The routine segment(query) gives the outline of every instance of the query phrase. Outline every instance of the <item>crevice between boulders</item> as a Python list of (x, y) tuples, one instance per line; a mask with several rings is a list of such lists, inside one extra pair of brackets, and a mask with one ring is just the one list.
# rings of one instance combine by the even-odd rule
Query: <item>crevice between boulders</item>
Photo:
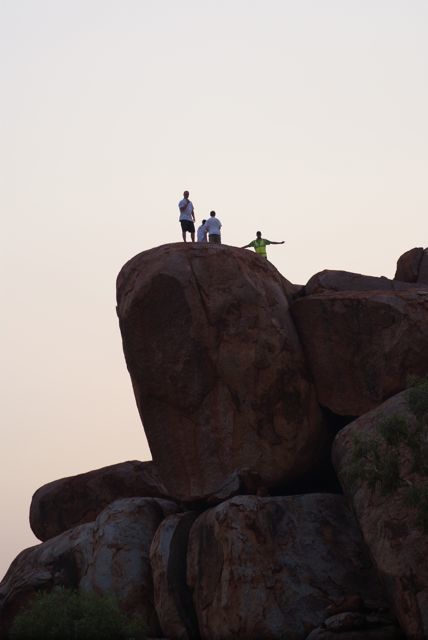
[(192, 594), (187, 582), (187, 551), (189, 536), (191, 528), (199, 513), (195, 512), (188, 512), (183, 514), (177, 524), (171, 540), (167, 570), (167, 580), (170, 587), (178, 615), (187, 632), (189, 640), (199, 640), (200, 635), (196, 613), (194, 608)]

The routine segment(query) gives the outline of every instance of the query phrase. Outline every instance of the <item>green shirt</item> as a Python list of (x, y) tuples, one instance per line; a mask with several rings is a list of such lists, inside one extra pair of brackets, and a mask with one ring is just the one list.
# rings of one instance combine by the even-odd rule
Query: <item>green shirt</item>
[(261, 238), (262, 239), (257, 239), (248, 244), (250, 245), (249, 246), (253, 247), (258, 255), (260, 255), (264, 257), (267, 257), (266, 246), (272, 243), (271, 242), (271, 241)]

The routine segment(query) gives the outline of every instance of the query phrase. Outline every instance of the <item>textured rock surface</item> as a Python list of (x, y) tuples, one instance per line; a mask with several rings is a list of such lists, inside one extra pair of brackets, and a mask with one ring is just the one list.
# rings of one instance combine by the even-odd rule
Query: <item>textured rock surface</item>
[(417, 248), (414, 248), (406, 252), (398, 259), (396, 272), (394, 278), (399, 281), (411, 283), (417, 282), (420, 264), (425, 250), (421, 247)]
[[(351, 502), (370, 553), (394, 605), (395, 612), (402, 628), (408, 638), (422, 640), (428, 638), (428, 535), (418, 523), (419, 508), (414, 506), (410, 496), (415, 486), (420, 488), (428, 496), (428, 477), (415, 467), (415, 451), (421, 450), (422, 462), (426, 461), (426, 431), (420, 442), (414, 436), (417, 425), (415, 416), (409, 411), (406, 392), (402, 392), (374, 410), (362, 416), (339, 433), (334, 443), (333, 460), (346, 495)], [(396, 487), (383, 488), (380, 482), (368, 482), (372, 476), (367, 456), (377, 451), (375, 463), (383, 478), (391, 485), (391, 476), (395, 468), (399, 469), (400, 480)], [(400, 425), (391, 416), (402, 416), (408, 427), (404, 430), (396, 426), (393, 432), (394, 440), (390, 444), (385, 438), (385, 425)], [(410, 447), (405, 444), (406, 434), (413, 434)], [(353, 464), (357, 472), (357, 478), (352, 470)], [(366, 450), (371, 453), (357, 453)]]
[(399, 628), (387, 617), (380, 615), (367, 615), (360, 613), (347, 612), (327, 619), (322, 626), (312, 631), (307, 638), (307, 640), (403, 640), (405, 639)]
[(207, 497), (221, 489), (232, 475), (244, 468), (260, 477), (259, 485), (268, 487), (303, 474), (310, 469), (321, 452), (321, 420), (314, 389), (310, 382), (299, 340), (289, 313), (289, 302), (295, 290), (270, 263), (249, 252), (230, 247), (211, 245), (204, 247), (181, 244), (163, 246), (140, 254), (126, 264), (117, 278), (118, 312), (126, 360), (131, 376), (138, 406), (155, 463), (170, 496), (184, 500), (193, 500)]
[(187, 585), (186, 567), (188, 539), (190, 529), (198, 514), (194, 512), (188, 512), (183, 514), (175, 514), (166, 518), (159, 527), (154, 537), (150, 552), (150, 558), (153, 577), (155, 605), (162, 631), (167, 637), (183, 640), (199, 638), (199, 632), (196, 617), (194, 613), (191, 593)]
[(14, 616), (31, 598), (38, 590), (48, 590), (54, 586), (59, 585), (77, 589), (81, 577), (86, 571), (93, 552), (93, 523), (82, 525), (44, 543), (26, 549), (20, 553), (12, 563), (0, 585), (0, 637), (6, 637), (5, 632)]
[(364, 601), (375, 607), (382, 605), (382, 598), (356, 524), (342, 497), (329, 494), (309, 494), (276, 498), (236, 497), (204, 513), (197, 519), (190, 532), (188, 555), (188, 581), (191, 588), (201, 636), (213, 640), (228, 638), (253, 639), (257, 638), (270, 639), (304, 640), (310, 631), (322, 623), (326, 617), (326, 610), (331, 603), (347, 594), (360, 593)]
[(428, 249), (425, 249), (419, 266), (419, 269), (417, 281), (418, 284), (428, 284)]
[(130, 611), (138, 611), (142, 613), (148, 626), (149, 633), (153, 635), (158, 634), (160, 630), (154, 605), (153, 586), (150, 562), (150, 548), (155, 532), (165, 517), (178, 510), (173, 502), (151, 498), (129, 498), (116, 501), (107, 507), (98, 517), (94, 525), (94, 541), (93, 553), (87, 570), (80, 582), (80, 588), (93, 590), (99, 593), (111, 593), (115, 595), (123, 608)]
[(0, 617), (3, 631), (20, 607), (26, 603), (36, 590), (47, 590), (56, 585), (91, 590), (104, 594), (114, 594), (123, 609), (141, 612), (148, 623), (148, 632), (154, 635), (160, 632), (153, 601), (153, 590), (149, 556), (150, 545), (156, 530), (164, 518), (178, 509), (173, 502), (151, 498), (129, 498), (114, 502), (102, 512), (95, 521), (69, 530), (43, 543), (25, 550), (16, 558), (0, 585)]
[(328, 291), (397, 291), (413, 289), (417, 286), (416, 281), (403, 281), (392, 280), (385, 277), (377, 277), (364, 275), (345, 271), (329, 270), (324, 270), (311, 277), (304, 289), (305, 295), (311, 295)]
[(34, 493), (30, 509), (30, 525), (34, 533), (40, 540), (44, 541), (57, 535), (70, 528), (95, 520), (96, 516), (109, 504), (115, 500), (127, 497), (166, 497), (166, 491), (161, 482), (152, 462), (129, 461), (123, 463), (115, 464), (85, 473), (53, 481), (43, 486)]
[(292, 312), (313, 373), (320, 403), (336, 414), (351, 416), (358, 416), (377, 406), (387, 398), (405, 388), (409, 374), (424, 375), (428, 370), (428, 292), (424, 289), (411, 291), (389, 292), (328, 292), (300, 298), (293, 303)]

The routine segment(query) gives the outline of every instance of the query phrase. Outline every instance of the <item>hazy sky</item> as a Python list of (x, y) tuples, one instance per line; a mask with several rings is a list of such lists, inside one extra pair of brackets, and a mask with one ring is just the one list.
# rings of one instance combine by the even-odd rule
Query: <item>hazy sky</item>
[(122, 265), (140, 250), (181, 239), (177, 204), (185, 187), (191, 191), (198, 221), (214, 208), (223, 223), (223, 242), (239, 246), (250, 242), (259, 228), (265, 237), (287, 243), (270, 249), (270, 259), (285, 277), (299, 284), (326, 267), (392, 277), (398, 255), (414, 246), (427, 246), (428, 98), (428, 3), (423, 0), (0, 0), (0, 112), (1, 284), (3, 307), (1, 318), (1, 421), (0, 502), (2, 525), (0, 575), (19, 551), (35, 542), (27, 521), (32, 492), (48, 481), (129, 459), (150, 459), (123, 358), (115, 308), (115, 278)]

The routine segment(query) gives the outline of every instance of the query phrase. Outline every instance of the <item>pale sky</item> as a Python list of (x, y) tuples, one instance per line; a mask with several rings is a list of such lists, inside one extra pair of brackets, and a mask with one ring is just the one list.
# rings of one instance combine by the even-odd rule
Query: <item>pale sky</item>
[(266, 238), (287, 243), (270, 249), (270, 261), (292, 282), (305, 283), (315, 272), (328, 268), (393, 277), (398, 256), (414, 246), (427, 246), (428, 94), (428, 2), (423, 0), (11, 0), (0, 0), (0, 124), (1, 284), (3, 308), (1, 319), (1, 417), (0, 506), (2, 517), (1, 576), (19, 551), (36, 542), (27, 523), (32, 492), (48, 481), (126, 460), (150, 458), (124, 361), (115, 309), (115, 278), (123, 263), (144, 249), (181, 239), (177, 204), (185, 188), (190, 190), (198, 222), (214, 208), (223, 224), (223, 243), (240, 246), (251, 241), (259, 228)]

